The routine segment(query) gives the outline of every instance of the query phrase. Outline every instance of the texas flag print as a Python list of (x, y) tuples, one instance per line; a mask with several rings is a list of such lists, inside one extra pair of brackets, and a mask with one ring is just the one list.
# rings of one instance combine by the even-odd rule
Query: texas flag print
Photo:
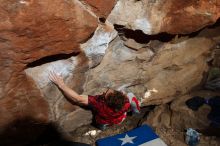
[(167, 146), (154, 132), (149, 126), (145, 125), (142, 126), (137, 128), (133, 130), (129, 131), (125, 133), (124, 133), (109, 137), (97, 140), (96, 144), (99, 146)]

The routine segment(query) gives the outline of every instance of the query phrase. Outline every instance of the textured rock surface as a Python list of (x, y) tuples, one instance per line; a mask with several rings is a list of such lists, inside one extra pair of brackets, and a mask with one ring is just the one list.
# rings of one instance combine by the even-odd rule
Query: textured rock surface
[[(10, 83), (13, 82), (13, 76), (16, 80), (16, 75), (24, 70), (27, 64), (44, 57), (56, 54), (69, 53), (79, 51), (79, 43), (85, 41), (89, 36), (94, 31), (97, 26), (97, 20), (80, 6), (76, 1), (68, 2), (64, 2), (59, 0), (53, 1), (7, 1), (2, 2), (2, 6), (5, 9), (1, 9), (1, 14), (2, 19), (1, 24), (1, 49), (7, 50), (7, 54), (1, 51), (1, 76), (5, 76), (1, 80), (0, 86), (7, 85), (2, 91), (1, 97), (11, 89)], [(85, 19), (83, 22), (79, 20), (83, 18)]]
[(139, 1), (129, 0), (119, 0), (108, 18), (108, 20), (114, 24), (124, 25), (128, 28), (135, 30), (138, 29), (142, 31), (147, 34), (156, 34), (161, 32), (165, 32), (175, 34), (184, 34), (193, 32), (198, 30), (207, 25), (212, 24), (220, 17), (220, 1), (216, 0), (217, 1), (197, 0), (184, 0), (186, 1), (178, 0), (143, 0)]
[(88, 57), (89, 61), (89, 66), (90, 68), (94, 68), (96, 66), (100, 63), (102, 59), (105, 54), (109, 44), (117, 35), (117, 31), (114, 29), (113, 25), (107, 22), (105, 23), (107, 24), (101, 25), (100, 24), (95, 32), (93, 37), (85, 43), (80, 45), (82, 46), (81, 47), (86, 56)]
[(71, 103), (64, 98), (62, 93), (49, 81), (48, 76), (48, 72), (53, 71), (62, 76), (67, 84), (76, 91), (81, 94), (83, 90), (84, 83), (87, 78), (85, 72), (94, 67), (98, 65), (101, 61), (104, 55), (110, 41), (116, 37), (117, 33), (114, 29), (112, 25), (106, 25), (99, 25), (93, 36), (90, 40), (83, 44), (81, 46), (83, 52), (76, 56), (63, 60), (56, 61), (51, 63), (44, 64), (40, 66), (29, 68), (25, 70), (28, 76), (32, 77), (43, 94), (49, 105), (50, 113), (50, 120), (57, 123), (67, 131), (72, 131), (77, 127), (91, 123), (92, 115), (90, 111), (82, 110), (77, 106)]
[(165, 103), (171, 101), (176, 95), (183, 94), (190, 90), (201, 82), (203, 77), (203, 72), (207, 71), (208, 67), (206, 63), (206, 59), (209, 51), (215, 43), (211, 39), (202, 38), (186, 39), (179, 42), (165, 43), (157, 48), (154, 48), (156, 52), (147, 47), (137, 51), (130, 49), (123, 45), (123, 41), (119, 39), (116, 39), (110, 44), (105, 56), (99, 66), (89, 71), (87, 82), (85, 83), (84, 90), (90, 94), (98, 94), (97, 88), (104, 91), (106, 87), (117, 88), (123, 85), (127, 85), (138, 97), (142, 98), (143, 105), (158, 104)]
[[(185, 146), (184, 137), (185, 132), (184, 131), (185, 129), (190, 128), (198, 129), (201, 131), (205, 131), (205, 129), (209, 128), (209, 121), (207, 118), (207, 116), (210, 111), (210, 107), (206, 105), (201, 106), (198, 111), (193, 111), (190, 109), (185, 105), (185, 101), (186, 101), (194, 96), (199, 96), (208, 98), (216, 95), (220, 96), (220, 93), (216, 93), (208, 91), (196, 91), (198, 92), (191, 93), (187, 95), (182, 96), (173, 101), (170, 106), (166, 105), (161, 105), (155, 108), (153, 112), (150, 112), (146, 122), (144, 123), (151, 125), (166, 143), (171, 146), (182, 145), (180, 146)], [(218, 139), (214, 137), (208, 137), (202, 134), (199, 146), (204, 146), (211, 145), (215, 146), (219, 145), (219, 139)]]
[(97, 16), (102, 17), (107, 17), (108, 15), (111, 11), (115, 4), (115, 0), (103, 0), (105, 1), (99, 0), (79, 0), (85, 3), (89, 6), (90, 6), (91, 10), (97, 14)]
[[(0, 53), (0, 111), (1, 118), (0, 123), (0, 127), (10, 126), (10, 124), (16, 120), (28, 119), (41, 123), (47, 122), (55, 117), (52, 113), (50, 105), (55, 103), (54, 102), (50, 102), (40, 89), (45, 87), (44, 91), (49, 88), (50, 90), (55, 96), (50, 97), (55, 101), (57, 96), (59, 96), (58, 91), (53, 92), (52, 90), (57, 89), (51, 85), (47, 87), (44, 86), (48, 83), (47, 73), (35, 70), (35, 75), (37, 76), (34, 80), (40, 79), (43, 83), (37, 84), (29, 77), (27, 77), (24, 71), (27, 68), (33, 67), (54, 61), (67, 58), (80, 52), (80, 43), (86, 42), (96, 29), (98, 25), (98, 17), (88, 9), (84, 4), (77, 0), (68, 1), (58, 0), (46, 0), (42, 1), (26, 0), (1, 0), (0, 8), (0, 49), (2, 50)], [(56, 66), (50, 68), (60, 72), (66, 77), (73, 69), (77, 70), (76, 60), (66, 60), (55, 62)], [(77, 85), (81, 85), (82, 75), (83, 70), (88, 66), (88, 62), (83, 53), (79, 55), (78, 60), (80, 60), (77, 65), (80, 65), (80, 61), (83, 60), (82, 70), (81, 67), (78, 72), (79, 76), (74, 82), (81, 82)], [(105, 9), (99, 11), (99, 15), (107, 15), (114, 5), (106, 5)], [(62, 108), (69, 111), (73, 111), (76, 109), (71, 105), (65, 104)], [(54, 105), (60, 107), (61, 102)], [(12, 129), (11, 133), (16, 132)], [(92, 4), (92, 0), (88, 2)], [(47, 68), (46, 64), (43, 68)]]
[(136, 42), (136, 41), (132, 39), (129, 39), (125, 41), (124, 44), (126, 47), (136, 50), (138, 50), (144, 47), (145, 46), (147, 45), (145, 44), (140, 44)]
[[(93, 0), (73, 0), (69, 1), (55, 0), (33, 1), (35, 0), (0, 0), (1, 4), (0, 15), (1, 20), (0, 25), (0, 46), (1, 50), (0, 55), (0, 104), (0, 130), (15, 133), (19, 136), (19, 130), (15, 130), (21, 124), (10, 126), (11, 122), (17, 121), (23, 123), (22, 119), (29, 119), (30, 122), (43, 123), (54, 122), (60, 126), (66, 131), (71, 132), (76, 128), (85, 124), (91, 123), (91, 112), (82, 109), (66, 100), (58, 89), (48, 79), (48, 73), (52, 70), (62, 76), (67, 84), (81, 94), (98, 94), (105, 90), (106, 87), (117, 88), (124, 85), (136, 94), (142, 101), (142, 105), (159, 104), (168, 102), (174, 99), (177, 95), (184, 94), (200, 83), (203, 77), (203, 74), (208, 68), (206, 61), (209, 56), (211, 48), (219, 41), (219, 31), (211, 32), (209, 36), (205, 33), (198, 34), (201, 37), (191, 38), (185, 37), (175, 38), (170, 42), (160, 42), (157, 36), (152, 37), (141, 34), (142, 39), (150, 43), (138, 44), (135, 38), (130, 38), (131, 42), (124, 42), (128, 38), (121, 39), (118, 35), (111, 22), (117, 24), (124, 25), (128, 28), (139, 29), (148, 34), (156, 34), (161, 32), (176, 33), (187, 33), (198, 30), (206, 25), (214, 23), (219, 16), (219, 1), (213, 1), (177, 1), (172, 0), (166, 1), (161, 0), (155, 1), (143, 1), (119, 0), (111, 15), (105, 23), (98, 24), (98, 17), (106, 17), (111, 10), (115, 2), (114, 0), (103, 1)], [(138, 39), (140, 33), (136, 33)], [(10, 130), (6, 127), (13, 127)], [(0, 138), (0, 142), (5, 138)], [(21, 128), (25, 130), (25, 126)], [(23, 135), (30, 135), (26, 133)]]
[[(186, 40), (176, 44), (168, 44), (163, 47), (154, 58), (150, 64), (146, 66), (147, 70), (147, 75), (150, 79), (147, 84), (148, 89), (155, 89), (158, 91), (153, 93), (149, 96), (145, 94), (145, 98), (147, 98), (143, 101), (147, 104), (166, 102), (170, 101), (177, 95), (183, 94), (190, 90), (194, 87), (201, 83), (203, 78), (203, 74), (208, 68), (206, 61), (206, 58), (210, 49), (214, 46), (214, 42), (208, 39), (202, 38), (198, 38), (196, 39), (192, 39)], [(192, 53), (196, 51), (198, 53)], [(166, 48), (170, 48), (167, 50)]]

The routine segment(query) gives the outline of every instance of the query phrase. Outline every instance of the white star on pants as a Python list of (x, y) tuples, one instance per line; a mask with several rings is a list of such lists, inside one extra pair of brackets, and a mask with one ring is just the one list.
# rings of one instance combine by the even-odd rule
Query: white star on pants
[(122, 142), (121, 146), (127, 143), (132, 143), (133, 145), (133, 141), (131, 141), (137, 137), (138, 136), (130, 137), (126, 134), (124, 138), (117, 138), (122, 141)]

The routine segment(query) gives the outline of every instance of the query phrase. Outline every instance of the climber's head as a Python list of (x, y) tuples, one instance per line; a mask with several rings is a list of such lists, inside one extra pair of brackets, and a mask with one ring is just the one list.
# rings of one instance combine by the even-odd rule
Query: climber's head
[(114, 90), (112, 89), (108, 89), (104, 94), (105, 103), (111, 108), (115, 110), (116, 111), (118, 111), (122, 109), (126, 102), (128, 100), (126, 95), (119, 91)]

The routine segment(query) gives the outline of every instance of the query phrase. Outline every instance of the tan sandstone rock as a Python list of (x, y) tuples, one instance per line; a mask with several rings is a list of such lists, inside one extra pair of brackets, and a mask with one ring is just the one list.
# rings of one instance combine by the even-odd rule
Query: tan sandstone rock
[[(213, 1), (209, 3), (203, 0), (196, 3), (193, 1), (181, 2), (182, 7), (175, 1), (171, 0), (147, 1), (119, 0), (111, 15), (105, 24), (98, 25), (98, 17), (106, 17), (111, 10), (115, 1), (79, 0), (64, 1), (60, 0), (19, 0), (15, 1), (11, 0), (1, 0), (0, 19), (0, 46), (1, 50), (0, 55), (0, 127), (2, 131), (14, 132), (13, 129), (7, 130), (11, 123), (18, 120), (21, 124), (23, 119), (27, 118), (37, 123), (43, 123), (54, 122), (70, 133), (75, 128), (91, 122), (91, 112), (83, 110), (67, 101), (57, 87), (48, 80), (48, 72), (54, 71), (62, 76), (67, 84), (81, 94), (98, 94), (105, 90), (106, 87), (117, 88), (124, 85), (136, 94), (142, 101), (142, 105), (159, 104), (168, 102), (174, 99), (178, 94), (184, 94), (200, 83), (202, 79), (202, 75), (208, 68), (206, 61), (210, 48), (214, 45), (216, 40), (203, 37), (199, 38), (182, 39), (167, 43), (160, 42), (150, 47), (144, 46), (136, 50), (133, 50), (125, 46), (123, 40), (117, 37), (117, 33), (112, 24), (119, 24), (134, 29), (139, 29), (148, 34), (155, 34), (160, 32), (177, 33), (188, 33), (199, 29), (206, 25), (214, 23), (219, 16), (219, 6), (218, 1)], [(162, 118), (169, 123), (169, 113)], [(194, 13), (196, 8), (199, 13)], [(175, 14), (183, 17), (178, 18)], [(165, 124), (168, 127), (172, 124)]]
[(91, 123), (92, 117), (92, 113), (87, 110), (83, 110), (74, 104), (68, 101), (53, 83), (49, 80), (48, 75), (51, 70), (63, 77), (67, 85), (82, 95), (84, 84), (87, 78), (86, 71), (98, 65), (101, 61), (104, 55), (110, 41), (116, 37), (117, 33), (114, 29), (112, 25), (104, 24), (106, 25), (99, 25), (96, 30), (92, 38), (85, 43), (80, 45), (82, 51), (79, 55), (70, 57), (71, 58), (56, 61), (38, 66), (26, 69), (25, 72), (27, 75), (33, 78), (41, 92), (43, 93), (44, 99), (48, 102), (49, 106), (49, 111), (50, 120), (56, 123), (63, 128), (64, 131), (70, 132), (76, 129), (77, 127)]
[(139, 50), (139, 49), (144, 47), (146, 45), (144, 44), (140, 44), (136, 42), (136, 41), (132, 39), (129, 39), (125, 41), (124, 44), (126, 46), (130, 48), (135, 50)]
[[(148, 105), (166, 103), (174, 99), (178, 95), (186, 93), (196, 86), (202, 81), (204, 72), (207, 71), (208, 67), (206, 60), (210, 50), (215, 43), (211, 40), (206, 38), (195, 38), (193, 39), (187, 39), (177, 43), (165, 43), (159, 46), (158, 51), (154, 53), (151, 49), (147, 48), (143, 50), (136, 51), (126, 47), (120, 39), (116, 39), (110, 44), (105, 56), (99, 66), (89, 71), (87, 80), (85, 83), (84, 89), (85, 93), (94, 94), (98, 93), (97, 88), (104, 91), (106, 87), (116, 88), (125, 85), (137, 95), (142, 102), (142, 105)], [(139, 58), (139, 53), (146, 55)]]

